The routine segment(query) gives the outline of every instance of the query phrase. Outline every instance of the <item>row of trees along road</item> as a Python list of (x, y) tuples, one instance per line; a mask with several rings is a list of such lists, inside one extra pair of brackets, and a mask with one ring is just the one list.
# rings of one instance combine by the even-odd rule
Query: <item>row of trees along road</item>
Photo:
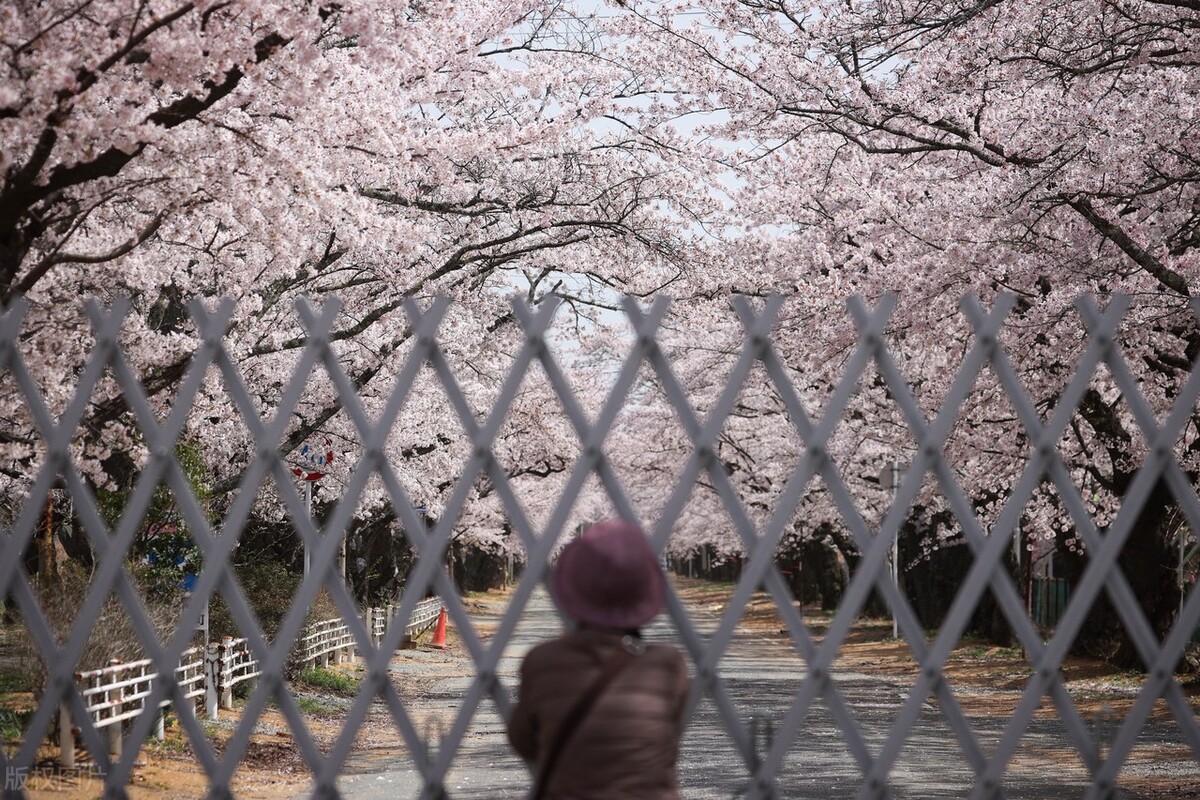
[[(552, 289), (569, 296), (563, 340), (617, 292), (678, 296), (664, 334), (680, 380), (704, 410), (741, 335), (727, 311), (729, 293), (787, 295), (775, 341), (805, 400), (819, 409), (857, 337), (843, 299), (900, 293), (888, 340), (926, 412), (936, 412), (971, 333), (956, 306), (963, 293), (1019, 298), (1003, 342), (1039, 410), (1052, 409), (1086, 339), (1072, 300), (1082, 292), (1134, 296), (1118, 343), (1154, 409), (1164, 411), (1200, 349), (1200, 331), (1187, 308), (1200, 244), (1196, 121), (1200, 4), (1178, 0), (1075, 0), (1051, 5), (990, 0), (720, 1), (686, 7), (624, 2), (598, 8), (549, 3), (425, 3), (54, 2), (0, 8), (0, 300), (31, 303), (22, 346), (53, 409), (63, 408), (90, 343), (79, 295), (133, 297), (125, 341), (149, 391), (165, 408), (196, 344), (185, 302), (228, 294), (238, 299), (228, 345), (263, 409), (277, 401), (303, 339), (292, 300), (341, 296), (336, 352), (370, 410), (378, 408), (411, 345), (401, 302), (445, 293), (458, 300), (443, 329), (469, 401), (486, 410), (520, 335), (501, 296), (517, 287), (537, 303)], [(1117, 511), (1146, 445), (1113, 381), (1098, 375), (1059, 450), (1101, 526)], [(1029, 453), (1012, 408), (986, 372), (944, 451), (985, 521), (993, 518)], [(496, 447), (534, 521), (544, 519), (578, 444), (541, 379), (530, 376)], [(764, 518), (801, 446), (760, 374), (724, 430), (719, 455), (752, 511)], [(414, 387), (388, 453), (402, 481), (436, 517), (470, 445), (432, 380)], [(869, 518), (883, 509), (878, 469), (915, 445), (883, 386), (868, 374), (830, 449)], [(661, 503), (687, 443), (648, 379), (608, 449), (648, 519)], [(1158, 631), (1170, 626), (1179, 517), (1165, 486), (1148, 503), (1120, 563)], [(101, 383), (76, 443), (80, 460), (96, 487), (127, 488), (145, 455), (117, 385)], [(187, 438), (204, 446), (216, 514), (246, 465), (247, 435), (215, 376), (196, 403)], [(358, 437), (326, 380), (314, 374), (284, 451), (320, 431), (353, 463)], [(5, 491), (15, 507), (39, 460), (39, 442), (9, 381), (3, 434)], [(1069, 579), (1086, 565), (1086, 554), (1053, 486), (1047, 483), (1026, 508), (1026, 530), (1055, 541)], [(671, 546), (684, 553), (705, 542), (736, 552), (709, 487), (699, 486)], [(828, 542), (855, 557), (829, 500), (817, 486), (799, 512), (794, 540)], [(511, 545), (493, 488), (482, 482), (460, 530), (486, 547)], [(573, 358), (585, 404), (596, 408), (615, 341), (596, 335)], [(931, 483), (913, 518), (929, 555), (960, 542)], [(1078, 645), (1135, 660), (1115, 615), (1099, 603)], [(392, 525), (385, 493), (373, 486), (359, 503), (363, 531)], [(1193, 424), (1175, 452), (1194, 479), (1199, 445)], [(580, 520), (604, 504), (593, 486), (576, 507)], [(265, 488), (258, 516), (270, 523), (279, 507)]]

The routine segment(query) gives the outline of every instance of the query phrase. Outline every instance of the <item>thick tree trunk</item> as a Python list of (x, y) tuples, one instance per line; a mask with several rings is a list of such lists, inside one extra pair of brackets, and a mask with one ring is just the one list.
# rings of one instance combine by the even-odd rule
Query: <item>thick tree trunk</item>
[(504, 586), (506, 561), (503, 555), (470, 545), (460, 547), (455, 547), (456, 560), (459, 562), (454, 573), (459, 577), (458, 584), (460, 590), (471, 591), (483, 591)]
[[(848, 584), (855, 574), (862, 557), (857, 544), (845, 530), (835, 525), (824, 525), (818, 530), (825, 536), (841, 555), (845, 566)], [(889, 615), (889, 609), (882, 596), (877, 589), (873, 589), (869, 595), (862, 611), (865, 615), (873, 617), (884, 617)]]
[[(1178, 549), (1172, 538), (1170, 523), (1175, 502), (1168, 489), (1161, 481), (1148, 498), (1133, 528), (1122, 547), (1117, 562), (1152, 629), (1160, 641), (1171, 629), (1179, 604), (1179, 590), (1177, 584)], [(1121, 667), (1142, 669), (1146, 668), (1136, 650), (1125, 626), (1109, 599), (1107, 592), (1102, 592), (1096, 599), (1073, 645), (1073, 651), (1083, 655), (1104, 658)], [(1074, 593), (1091, 561), (1086, 552), (1071, 552), (1065, 541), (1074, 532), (1059, 532), (1058, 539), (1059, 567), (1070, 591)]]
[(38, 532), (37, 543), (38, 561), (37, 568), (38, 578), (43, 584), (57, 581), (59, 577), (59, 567), (55, 531), (54, 497), (52, 492), (47, 495), (43, 524)]
[(803, 541), (799, 547), (797, 568), (792, 571), (791, 579), (793, 594), (804, 604), (819, 603), (823, 611), (836, 610), (848, 582), (849, 575), (845, 560), (833, 544), (828, 535), (819, 530), (817, 536)]

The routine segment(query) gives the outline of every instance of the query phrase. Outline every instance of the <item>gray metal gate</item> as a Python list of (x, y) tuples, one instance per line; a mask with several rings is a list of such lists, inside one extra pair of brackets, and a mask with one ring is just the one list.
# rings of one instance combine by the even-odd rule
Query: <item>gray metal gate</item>
[[(260, 666), (261, 677), (221, 758), (214, 753), (195, 714), (181, 712), (181, 721), (217, 797), (225, 796), (258, 715), (273, 698), (288, 721), (320, 795), (329, 797), (374, 696), (383, 698), (407, 744), (425, 775), (424, 797), (441, 797), (443, 781), (480, 702), (490, 696), (507, 717), (511, 690), (496, 676), (500, 656), (566, 525), (575, 496), (591, 475), (597, 477), (622, 516), (638, 516), (605, 456), (604, 445), (642, 368), (651, 368), (693, 446), (676, 488), (649, 533), (661, 552), (696, 480), (704, 476), (717, 491), (748, 554), (733, 599), (713, 636), (701, 637), (674, 591), (667, 607), (695, 669), (695, 696), (712, 698), (746, 767), (751, 796), (770, 796), (789, 749), (818, 699), (831, 709), (861, 776), (861, 798), (888, 797), (890, 772), (926, 698), (936, 698), (976, 779), (971, 797), (1000, 797), (1007, 766), (1042, 697), (1052, 697), (1069, 738), (1092, 776), (1087, 798), (1107, 797), (1155, 702), (1164, 698), (1194, 756), (1200, 759), (1200, 727), (1173, 671), (1200, 618), (1200, 592), (1189, 596), (1169, 636), (1160, 644), (1115, 560), (1147, 496), (1160, 478), (1170, 486), (1192, 532), (1200, 531), (1200, 502), (1173, 449), (1200, 396), (1200, 371), (1192, 372), (1160, 426), (1112, 340), (1127, 304), (1118, 297), (1103, 312), (1085, 298), (1078, 306), (1090, 339), (1073, 376), (1047, 420), (1038, 415), (998, 339), (1012, 302), (1004, 299), (989, 311), (968, 298), (962, 308), (974, 334), (943, 407), (927, 420), (885, 345), (884, 332), (896, 301), (886, 297), (874, 310), (855, 298), (849, 304), (861, 338), (819, 420), (808, 415), (772, 342), (771, 329), (782, 300), (773, 296), (760, 311), (736, 297), (733, 304), (746, 331), (743, 346), (725, 387), (703, 420), (696, 415), (656, 339), (668, 302), (624, 306), (637, 336), (600, 413), (590, 422), (546, 344), (555, 302), (512, 306), (526, 336), (491, 410), (482, 418), (469, 406), (443, 353), (437, 332), (450, 303), (405, 306), (416, 342), (382, 414), (372, 424), (330, 345), (335, 307), (297, 306), (309, 338), (271, 419), (263, 419), (222, 343), (232, 306), (191, 309), (201, 343), (178, 388), (172, 411), (161, 425), (117, 340), (128, 304), (106, 311), (88, 306), (97, 341), (70, 405), (57, 419), (47, 410), (17, 346), (26, 307), (18, 303), (0, 318), (0, 370), (10, 373), (28, 405), (47, 456), (27, 496), (41, 499), (61, 481), (99, 557), (89, 594), (65, 644), (58, 646), (20, 564), (42, 512), (39, 501), (27, 502), (0, 542), (0, 594), (12, 595), (52, 674), (28, 730), (44, 731), (64, 702), (81, 728), (84, 744), (105, 771), (108, 790), (119, 795), (155, 722), (151, 713), (134, 718), (122, 756), (109, 761), (107, 743), (89, 719), (72, 674), (105, 598), (114, 591), (127, 610), (158, 675), (144, 706), (191, 708), (175, 671), (193, 633), (185, 624), (160, 645), (123, 563), (157, 484), (167, 484), (206, 562), (182, 619), (198, 618), (207, 599), (220, 591)], [(396, 614), (407, 619), (430, 585), (438, 590), (478, 669), (454, 724), (436, 748), (423, 740), (385, 670), (404, 630), (393, 626), (376, 646), (355, 602), (335, 572), (337, 553), (360, 493), (373, 474), (381, 478), (406, 531), (425, 528), (384, 453), (386, 440), (414, 377), (431, 366), (474, 449), (435, 527), (411, 542), (420, 557)], [(1150, 449), (1113, 523), (1100, 533), (1058, 453), (1057, 444), (1099, 365), (1107, 365)], [(452, 531), (476, 477), (490, 478), (533, 567), (526, 570), (495, 636), (487, 646), (475, 635), (467, 612), (441, 567)], [(539, 361), (582, 445), (559, 499), (542, 531), (531, 526), (491, 449), (524, 375)], [(331, 752), (320, 753), (282, 679), (289, 650), (322, 583), (327, 585), (367, 663), (367, 679)], [(751, 595), (761, 585), (771, 592), (807, 674), (765, 753), (757, 751), (751, 727), (737, 712), (717, 666)], [(873, 363), (919, 446), (880, 526), (864, 520), (826, 447), (863, 373)], [(752, 369), (765, 369), (805, 450), (767, 524), (755, 526), (715, 454), (718, 435)], [(990, 753), (981, 747), (941, 671), (985, 590), (990, 589), (1035, 670), (1017, 708)], [(772, 556), (811, 480), (824, 481), (863, 557), (823, 641), (815, 643)], [(1027, 464), (990, 531), (984, 528), (942, 452), (958, 411), (984, 368), (994, 371), (1031, 444)], [(1045, 475), (1053, 481), (1091, 557), (1051, 640), (1043, 642), (1002, 563), (1027, 502)], [(882, 593), (922, 670), (880, 748), (869, 747), (832, 675), (835, 656), (871, 591)], [(933, 476), (976, 558), (936, 636), (930, 643), (912, 608), (887, 574), (893, 542), (926, 476)], [(1106, 749), (1098, 745), (1064, 688), (1058, 669), (1099, 593), (1106, 592), (1149, 670), (1135, 702)], [(268, 643), (244, 598), (225, 573), (259, 485), (273, 479), (316, 567), (301, 586), (273, 644)], [(361, 438), (361, 456), (322, 531), (314, 525), (279, 451), (308, 373), (323, 364)], [(258, 446), (220, 531), (210, 524), (172, 450), (208, 370), (217, 369)], [(71, 443), (95, 385), (111, 366), (151, 454), (116, 529), (108, 531), (72, 458)], [(11, 758), (0, 750), (0, 767), (7, 775), (33, 765), (39, 741), (32, 735)]]

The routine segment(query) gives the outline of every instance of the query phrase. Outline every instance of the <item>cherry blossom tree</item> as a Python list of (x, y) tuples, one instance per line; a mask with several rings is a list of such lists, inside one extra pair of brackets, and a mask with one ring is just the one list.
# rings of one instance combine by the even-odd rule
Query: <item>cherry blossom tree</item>
[[(485, 410), (521, 335), (503, 298), (519, 289), (535, 302), (577, 273), (581, 305), (587, 281), (645, 295), (678, 278), (691, 243), (674, 209), (707, 201), (661, 140), (612, 121), (622, 115), (629, 75), (588, 54), (589, 41), (561, 47), (571, 14), (504, 3), (470, 5), (365, 3), (279, 8), (238, 3), (136, 5), (92, 2), (6, 5), (2, 28), (8, 53), (0, 125), (6, 144), (0, 189), (3, 301), (20, 297), (30, 304), (23, 349), (53, 410), (64, 408), (92, 342), (77, 298), (130, 295), (134, 309), (125, 326), (125, 344), (148, 392), (164, 410), (197, 344), (186, 308), (190, 300), (229, 296), (238, 300), (226, 344), (258, 406), (268, 415), (283, 391), (305, 339), (292, 303), (337, 296), (342, 308), (333, 333), (336, 355), (370, 414), (378, 412), (413, 344), (402, 303), (444, 293), (458, 301), (442, 326), (443, 341), (469, 402)], [(414, 389), (397, 428), (392, 459), (415, 500), (436, 513), (471, 447), (439, 386), (430, 378)], [(108, 378), (98, 388), (78, 446), (81, 463), (98, 486), (128, 483), (144, 454), (120, 387)], [(196, 404), (186, 436), (204, 445), (217, 497), (236, 487), (252, 446), (215, 372)], [(283, 452), (316, 434), (333, 438), (340, 453), (327, 495), (336, 495), (344, 465), (356, 460), (359, 435), (320, 369), (312, 377)], [(6, 469), (16, 496), (37, 465), (39, 442), (19, 410), (6, 427)], [(549, 474), (562, 468), (563, 455), (515, 442), (512, 474)], [(390, 524), (389, 499), (376, 484), (360, 502), (366, 524)], [(18, 410), (22, 400), (9, 383), (6, 404)]]
[[(955, 305), (965, 292), (989, 302), (1002, 291), (1019, 298), (1004, 343), (1041, 410), (1051, 409), (1083, 346), (1083, 326), (1072, 305), (1076, 295), (1126, 293), (1135, 298), (1119, 343), (1154, 409), (1162, 415), (1199, 349), (1195, 321), (1186, 307), (1197, 268), (1195, 109), (1197, 9), (1188, 3), (1110, 0), (1041, 5), (987, 2), (727, 2), (681, 10), (636, 7), (624, 23), (629, 34), (644, 37), (643, 62), (670, 83), (674, 110), (703, 108), (714, 114), (704, 133), (736, 144), (727, 162), (740, 181), (733, 195), (726, 239), (731, 289), (752, 294), (775, 290), (794, 296), (781, 326), (809, 334), (790, 340), (788, 361), (820, 385), (830, 386), (855, 334), (847, 316), (832, 313), (852, 291), (873, 301), (887, 290), (901, 295), (891, 341), (927, 414), (937, 410), (970, 333)], [(1100, 374), (1083, 403), (1061, 452), (1101, 526), (1113, 515), (1145, 452), (1145, 441), (1113, 383)], [(978, 403), (965, 409), (945, 452), (988, 520), (1028, 455), (1028, 443), (989, 374), (980, 378)], [(1143, 511), (1137, 546), (1126, 548), (1121, 564), (1159, 631), (1169, 624), (1177, 599), (1161, 588), (1171, 582), (1178, 525), (1165, 487)], [(877, 446), (860, 452), (869, 460), (850, 472), (875, 475), (886, 453), (910, 453), (915, 444), (881, 387), (866, 384), (861, 399)], [(1064, 551), (1079, 550), (1072, 523), (1048, 484), (1027, 509), (1027, 526), (1037, 536), (1057, 536)], [(1194, 480), (1197, 440), (1189, 432), (1175, 453)], [(1100, 607), (1084, 639), (1116, 633)]]
[[(12, 4), (0, 11), (6, 74), (0, 82), (0, 297), (32, 304), (24, 346), (53, 408), (62, 408), (91, 342), (73, 302), (81, 294), (133, 296), (126, 337), (147, 389), (164, 406), (196, 346), (185, 303), (227, 294), (239, 299), (227, 345), (262, 409), (274, 407), (305, 339), (291, 306), (297, 297), (342, 299), (334, 336), (337, 359), (374, 414), (413, 345), (401, 304), (447, 293), (457, 301), (442, 327), (462, 390), (479, 412), (487, 408), (521, 335), (501, 297), (516, 288), (538, 303), (551, 289), (567, 295), (571, 313), (614, 304), (614, 293), (680, 295), (664, 343), (701, 416), (712, 403), (742, 333), (727, 312), (728, 295), (787, 294), (776, 343), (803, 400), (818, 415), (858, 339), (843, 299), (900, 294), (888, 343), (927, 416), (938, 412), (972, 332), (957, 307), (962, 294), (1018, 297), (1003, 343), (1040, 410), (1052, 409), (1086, 340), (1073, 301), (1081, 293), (1135, 298), (1118, 343), (1156, 412), (1165, 411), (1200, 346), (1187, 302), (1197, 270), (1196, 8), (1152, 0), (1076, 0), (1056, 5), (978, 2), (724, 0), (692, 6), (618, 3), (590, 16), (569, 5), (355, 3), (283, 7), (230, 3), (64, 3)], [(1100, 525), (1112, 518), (1145, 452), (1145, 442), (1112, 380), (1098, 374), (1060, 451)], [(943, 451), (986, 523), (993, 519), (1028, 456), (1028, 441), (991, 373), (985, 371)], [(765, 377), (756, 375), (723, 429), (719, 455), (755, 520), (768, 514), (802, 446)], [(879, 469), (916, 446), (886, 386), (870, 371), (829, 446), (868, 519), (882, 515), (890, 496), (878, 483)], [(424, 375), (405, 406), (392, 454), (404, 481), (434, 515), (471, 447), (436, 382)], [(496, 449), (538, 519), (548, 512), (553, 484), (579, 447), (545, 386), (532, 381)], [(653, 519), (690, 444), (647, 376), (611, 444), (638, 504)], [(102, 384), (78, 447), (97, 485), (137, 468), (139, 445), (118, 386)], [(1176, 602), (1160, 590), (1179, 530), (1169, 491), (1159, 491), (1141, 517), (1153, 547), (1127, 548), (1121, 564), (1161, 630)], [(198, 401), (188, 437), (212, 443), (216, 493), (236, 487), (248, 439), (215, 377)], [(284, 452), (316, 433), (332, 437), (352, 463), (359, 435), (321, 372), (312, 376)], [(699, 486), (671, 547), (682, 553), (710, 544), (738, 553), (709, 487)], [(1079, 551), (1074, 525), (1049, 483), (1026, 506), (1027, 531)], [(817, 485), (801, 506), (798, 542), (815, 532), (852, 559), (835, 508)], [(17, 412), (4, 433), (6, 468), (16, 487), (38, 457), (27, 421)], [(928, 550), (960, 541), (931, 481), (913, 518), (929, 531)], [(501, 547), (505, 511), (484, 481), (462, 535), (490, 529)], [(378, 486), (362, 499), (363, 519), (391, 524)], [(1193, 477), (1199, 440), (1187, 434), (1176, 454)], [(580, 519), (604, 505), (602, 492), (580, 501)]]

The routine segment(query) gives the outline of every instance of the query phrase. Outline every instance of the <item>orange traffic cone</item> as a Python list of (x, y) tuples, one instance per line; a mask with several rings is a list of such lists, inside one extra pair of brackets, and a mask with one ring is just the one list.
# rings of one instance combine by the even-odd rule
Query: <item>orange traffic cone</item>
[(446, 645), (446, 630), (447, 616), (444, 604), (440, 609), (431, 644), (432, 647), (445, 649)]

